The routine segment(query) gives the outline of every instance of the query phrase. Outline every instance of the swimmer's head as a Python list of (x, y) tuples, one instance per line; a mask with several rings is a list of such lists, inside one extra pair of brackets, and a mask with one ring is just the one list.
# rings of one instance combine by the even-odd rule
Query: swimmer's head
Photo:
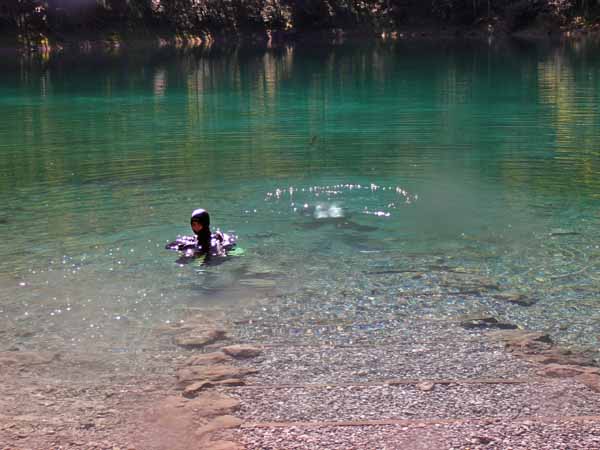
[(203, 209), (197, 209), (193, 211), (190, 221), (193, 232), (197, 235), (203, 231), (205, 232), (209, 230), (210, 222), (210, 217), (207, 211)]

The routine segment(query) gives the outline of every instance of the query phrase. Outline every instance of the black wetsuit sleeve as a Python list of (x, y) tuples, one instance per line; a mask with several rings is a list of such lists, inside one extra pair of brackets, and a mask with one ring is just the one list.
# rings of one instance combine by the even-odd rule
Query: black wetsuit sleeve
[(170, 250), (181, 250), (182, 245), (183, 244), (177, 241), (175, 241), (168, 243), (165, 247), (165, 249)]
[(185, 251), (191, 249), (196, 249), (197, 245), (196, 241), (187, 237), (179, 237), (178, 239), (172, 242), (168, 243), (165, 247), (165, 249), (177, 251)]
[(208, 237), (203, 239), (202, 240), (198, 242), (198, 247), (200, 251), (201, 254), (205, 254), (208, 256), (210, 255), (211, 243), (211, 238), (209, 234)]

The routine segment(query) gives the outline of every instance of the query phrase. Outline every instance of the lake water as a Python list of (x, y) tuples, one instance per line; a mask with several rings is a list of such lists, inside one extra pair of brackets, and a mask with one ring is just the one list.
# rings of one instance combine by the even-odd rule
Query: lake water
[[(524, 44), (472, 43), (373, 43), (365, 44), (289, 46), (273, 49), (232, 49), (136, 51), (99, 54), (57, 54), (47, 58), (3, 58), (0, 74), (0, 328), (3, 349), (67, 349), (105, 353), (136, 353), (152, 346), (151, 329), (205, 307), (246, 308), (255, 299), (282, 300), (300, 310), (348, 324), (360, 318), (360, 304), (380, 302), (391, 316), (451, 318), (482, 312), (526, 328), (543, 330), (568, 343), (596, 345), (600, 321), (600, 55), (593, 44), (566, 44), (550, 48)], [(245, 254), (218, 265), (176, 264), (177, 255), (163, 249), (177, 234), (189, 234), (189, 213), (200, 206), (211, 211), (213, 225), (237, 234)], [(525, 299), (531, 306), (508, 303), (506, 297)]]

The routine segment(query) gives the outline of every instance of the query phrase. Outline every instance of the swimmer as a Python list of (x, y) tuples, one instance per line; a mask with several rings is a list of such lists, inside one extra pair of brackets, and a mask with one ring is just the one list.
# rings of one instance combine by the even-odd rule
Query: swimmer
[(236, 236), (224, 233), (218, 230), (213, 233), (210, 230), (210, 217), (207, 211), (203, 209), (196, 209), (192, 214), (190, 221), (191, 226), (194, 236), (180, 236), (174, 241), (166, 245), (165, 249), (183, 252), (183, 256), (187, 258), (194, 258), (200, 256), (205, 256), (205, 260), (213, 256), (227, 256), (227, 253), (235, 247), (236, 243)]

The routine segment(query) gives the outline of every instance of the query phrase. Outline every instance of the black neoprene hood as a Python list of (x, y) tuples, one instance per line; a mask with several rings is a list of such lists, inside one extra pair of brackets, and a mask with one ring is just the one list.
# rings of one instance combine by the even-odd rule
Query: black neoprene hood
[(210, 225), (210, 217), (207, 211), (203, 209), (197, 209), (193, 211), (190, 221), (190, 223), (194, 222), (198, 222), (204, 226), (202, 227), (208, 228)]

